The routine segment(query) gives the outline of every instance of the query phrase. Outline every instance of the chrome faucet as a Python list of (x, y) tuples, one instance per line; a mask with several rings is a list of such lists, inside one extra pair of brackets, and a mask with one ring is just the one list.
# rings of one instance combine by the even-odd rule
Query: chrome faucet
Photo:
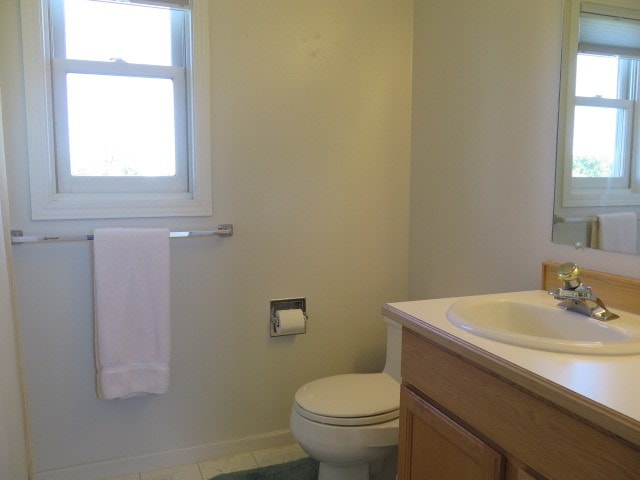
[(602, 300), (592, 293), (591, 288), (583, 285), (579, 277), (581, 270), (579, 266), (572, 262), (568, 262), (561, 265), (558, 270), (557, 276), (563, 283), (563, 287), (549, 292), (548, 293), (558, 300), (562, 300), (557, 307), (577, 312), (598, 320), (605, 321), (616, 319), (618, 315), (612, 313), (607, 309)]

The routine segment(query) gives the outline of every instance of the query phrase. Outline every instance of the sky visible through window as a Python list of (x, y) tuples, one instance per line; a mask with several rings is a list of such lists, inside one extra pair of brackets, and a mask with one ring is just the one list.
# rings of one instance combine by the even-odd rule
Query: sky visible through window
[[(574, 121), (573, 144), (573, 177), (611, 177), (619, 173), (616, 164), (617, 156), (619, 115), (624, 115), (624, 111), (617, 108), (580, 106), (576, 106)], [(617, 57), (579, 54), (576, 75), (576, 96), (587, 97), (618, 98), (618, 69), (619, 61)]]
[[(69, 141), (71, 174), (77, 176), (175, 176), (175, 130), (173, 81), (169, 79), (138, 76), (68, 73), (67, 78)], [(171, 12), (167, 9), (85, 0), (65, 0), (65, 28), (66, 58), (78, 60), (168, 66), (172, 65), (171, 36)]]
[[(624, 115), (624, 111), (617, 108), (577, 106), (575, 111), (573, 145), (573, 177), (608, 177), (621, 175), (620, 169), (616, 167), (619, 115)], [(618, 98), (618, 89), (619, 61), (617, 57), (579, 54), (577, 60), (576, 89), (576, 96), (587, 97)]]

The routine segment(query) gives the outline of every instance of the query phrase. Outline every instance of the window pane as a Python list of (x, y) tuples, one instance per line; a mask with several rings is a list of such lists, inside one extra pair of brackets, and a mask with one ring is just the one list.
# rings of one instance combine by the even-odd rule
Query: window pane
[(576, 106), (575, 110), (573, 144), (573, 158), (572, 177), (623, 177), (623, 146), (624, 132), (620, 132), (618, 128), (623, 128), (625, 113), (623, 109), (604, 107), (598, 107)]
[(173, 81), (167, 79), (81, 74), (67, 74), (70, 165), (73, 176), (173, 176), (176, 172)]
[(615, 99), (620, 98), (618, 92), (619, 61), (618, 57), (578, 54), (577, 59), (576, 86), (576, 96), (589, 97), (599, 97)]
[(172, 65), (171, 30), (171, 19), (172, 11), (168, 9), (147, 7), (87, 0), (64, 0), (66, 58), (80, 60), (105, 61), (123, 60), (129, 63), (147, 64), (168, 66)]

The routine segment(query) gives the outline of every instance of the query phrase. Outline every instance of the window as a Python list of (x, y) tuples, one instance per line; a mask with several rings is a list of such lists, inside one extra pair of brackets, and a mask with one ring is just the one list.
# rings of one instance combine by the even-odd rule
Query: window
[(570, 53), (571, 77), (567, 103), (564, 157), (563, 207), (598, 205), (605, 206), (635, 205), (640, 203), (640, 123), (640, 19), (635, 11), (613, 6), (580, 2), (580, 7), (576, 15), (577, 41)]
[(634, 107), (634, 94), (637, 89), (634, 80), (637, 76), (638, 61), (619, 57), (579, 53), (577, 57), (573, 140), (573, 157), (572, 174), (575, 186), (583, 188), (631, 188), (632, 140), (632, 131)]
[(29, 117), (28, 121), (32, 208), (33, 219), (211, 215), (207, 66), (206, 0), (41, 0), (22, 0), (23, 29)]

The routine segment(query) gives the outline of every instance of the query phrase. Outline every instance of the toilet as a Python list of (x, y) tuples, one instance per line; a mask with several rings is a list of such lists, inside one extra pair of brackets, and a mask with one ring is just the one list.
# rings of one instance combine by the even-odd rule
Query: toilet
[(392, 480), (396, 478), (396, 473), (399, 419), (401, 332), (400, 325), (385, 318), (387, 325), (387, 355), (383, 373), (338, 375), (315, 380), (303, 386), (296, 392), (290, 419), (291, 430), (296, 440), (309, 455), (320, 462), (319, 480)]

